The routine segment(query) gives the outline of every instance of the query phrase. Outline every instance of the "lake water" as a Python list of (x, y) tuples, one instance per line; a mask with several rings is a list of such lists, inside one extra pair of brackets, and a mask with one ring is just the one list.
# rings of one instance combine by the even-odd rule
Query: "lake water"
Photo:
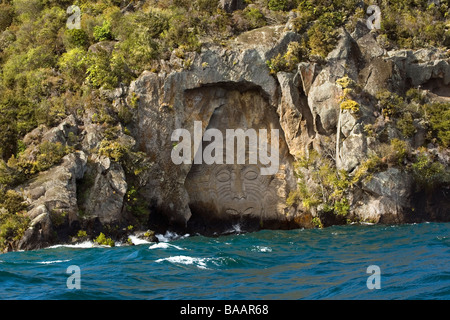
[[(161, 243), (141, 243), (134, 246), (94, 247), (89, 242), (75, 246), (57, 246), (36, 251), (7, 253), (0, 256), (0, 299), (215, 299), (225, 300), (332, 299), (450, 299), (450, 223), (425, 223), (393, 226), (379, 225), (361, 225), (337, 226), (324, 229), (279, 231), (266, 230), (254, 233), (230, 235), (213, 238), (198, 236), (176, 237), (170, 234), (160, 235)], [(367, 283), (369, 277), (378, 276), (367, 272), (368, 266), (378, 266), (380, 271), (379, 277), (370, 279), (371, 284), (379, 280), (381, 288), (369, 290)], [(69, 289), (67, 285), (79, 283), (74, 280), (78, 276), (80, 289)], [(67, 273), (68, 266), (77, 266), (80, 272)]]

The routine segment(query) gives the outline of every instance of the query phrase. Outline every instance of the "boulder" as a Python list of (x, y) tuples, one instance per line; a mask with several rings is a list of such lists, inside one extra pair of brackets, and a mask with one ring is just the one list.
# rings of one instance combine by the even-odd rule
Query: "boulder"
[(64, 157), (60, 165), (52, 168), (45, 172), (40, 173), (39, 176), (19, 188), (29, 205), (27, 216), (31, 219), (31, 223), (23, 238), (19, 243), (18, 249), (36, 249), (62, 239), (55, 238), (55, 231), (69, 227), (71, 223), (78, 220), (77, 191), (76, 181), (84, 176), (86, 168), (87, 158), (85, 153), (81, 151), (77, 151)]
[(113, 162), (108, 158), (103, 156), (96, 156), (90, 165), (88, 174), (92, 176), (94, 180), (93, 186), (88, 190), (88, 194), (85, 200), (83, 216), (84, 219), (98, 219), (103, 225), (119, 222), (123, 219), (123, 214), (124, 198), (127, 191), (128, 185), (125, 178), (125, 172), (120, 164)]
[(389, 59), (395, 64), (399, 71), (400, 75), (399, 81), (411, 81), (412, 86), (417, 87), (421, 85), (424, 85), (432, 79), (440, 79), (445, 86), (450, 85), (450, 69), (449, 58), (446, 58), (442, 53), (434, 48), (429, 49), (420, 49), (415, 51), (411, 50), (400, 50), (389, 52), (388, 55)]

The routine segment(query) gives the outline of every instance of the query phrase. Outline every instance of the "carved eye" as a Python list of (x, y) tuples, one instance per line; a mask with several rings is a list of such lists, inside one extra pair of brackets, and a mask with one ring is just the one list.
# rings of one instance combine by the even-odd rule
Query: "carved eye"
[(249, 172), (245, 173), (245, 179), (250, 180), (254, 180), (258, 177), (258, 173), (254, 171), (247, 171)]
[(239, 212), (233, 209), (229, 209), (231, 208), (227, 209), (226, 208), (226, 213), (232, 215), (239, 215)]
[(230, 173), (226, 170), (223, 170), (219, 172), (216, 177), (219, 182), (225, 182), (229, 181), (231, 177)]

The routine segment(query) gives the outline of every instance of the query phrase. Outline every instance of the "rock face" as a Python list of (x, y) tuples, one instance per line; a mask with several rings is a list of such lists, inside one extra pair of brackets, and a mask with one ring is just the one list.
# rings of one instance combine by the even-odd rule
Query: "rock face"
[[(262, 226), (273, 227), (290, 223), (290, 217), (284, 213), (288, 211), (286, 204), (286, 200), (290, 190), (295, 187), (294, 178), (292, 174), (292, 159), (289, 154), (282, 132), (276, 112), (258, 90), (249, 89), (242, 92), (234, 88), (229, 89), (218, 87), (214, 89), (205, 88), (189, 91), (189, 99), (198, 100), (200, 105), (207, 105), (210, 100), (201, 102), (201, 98), (213, 94), (220, 99), (219, 107), (214, 110), (206, 130), (217, 130), (222, 133), (219, 148), (224, 149), (220, 164), (194, 164), (191, 169), (185, 181), (185, 186), (189, 196), (189, 205), (192, 215), (190, 222), (193, 228), (205, 233), (226, 231), (232, 229), (234, 225), (241, 225), (248, 229), (257, 229)], [(231, 141), (229, 131), (241, 130), (250, 136), (244, 147), (230, 148), (227, 142)], [(263, 168), (271, 169), (263, 163), (267, 154), (274, 155), (277, 163), (270, 163), (274, 169), (274, 174), (263, 174)], [(211, 145), (205, 142), (202, 149), (204, 156), (210, 155), (207, 151)], [(242, 156), (246, 161), (238, 162), (238, 151), (242, 151)], [(268, 152), (263, 151), (260, 146), (263, 143), (268, 145)], [(278, 151), (274, 153), (274, 142), (275, 138)], [(231, 162), (227, 158), (231, 153), (234, 157)]]
[(102, 223), (106, 224), (121, 221), (125, 195), (128, 187), (126, 180), (124, 171), (120, 164), (112, 162), (109, 158), (101, 156), (93, 159), (94, 163), (90, 165), (86, 174), (90, 175), (93, 179), (93, 185), (91, 186), (84, 202), (84, 214), (90, 218), (97, 218)]
[[(61, 165), (57, 166), (42, 174), (32, 181), (23, 189), (23, 193), (30, 205), (28, 213), (31, 223), (29, 228), (19, 243), (17, 248), (22, 250), (40, 248), (51, 244), (59, 240), (67, 240), (67, 230), (73, 222), (78, 220), (77, 193), (76, 181), (82, 178), (85, 172), (87, 160), (86, 153), (79, 151), (68, 155), (64, 158)], [(60, 234), (55, 237), (55, 230), (59, 230)]]
[[(277, 83), (265, 65), (269, 50), (272, 56), (285, 49), (289, 41), (282, 37), (271, 48), (266, 42), (250, 46), (246, 43), (234, 43), (243, 50), (235, 51), (215, 48), (206, 50), (196, 57), (190, 69), (166, 74), (145, 73), (131, 85), (130, 92), (139, 97), (139, 104), (136, 111), (136, 121), (130, 127), (138, 148), (154, 160), (151, 176), (158, 177), (148, 183), (142, 190), (143, 196), (151, 203), (157, 212), (163, 215), (162, 219), (181, 228), (190, 227), (189, 223), (205, 226), (205, 221), (199, 222), (198, 216), (204, 216), (208, 212), (208, 220), (220, 221), (229, 220), (224, 226), (239, 222), (252, 224), (252, 229), (262, 226), (299, 225), (294, 221), (299, 221), (303, 213), (289, 211), (285, 204), (289, 192), (295, 187), (292, 164), (277, 113), (277, 106), (279, 97)], [(202, 129), (216, 128), (225, 134), (226, 129), (266, 129), (269, 133), (273, 127), (280, 131), (280, 152), (285, 154), (280, 161), (280, 171), (274, 174), (277, 178), (265, 177), (258, 187), (263, 189), (254, 194), (254, 199), (245, 204), (236, 205), (231, 200), (209, 195), (219, 188), (217, 181), (208, 180), (213, 172), (217, 172), (220, 168), (191, 167), (196, 149), (191, 155), (191, 162), (187, 164), (175, 165), (171, 159), (173, 143), (171, 136), (176, 129), (185, 129), (194, 138), (194, 121), (202, 122)], [(231, 179), (237, 169), (240, 174), (252, 169), (245, 167), (239, 168), (226, 168), (230, 177), (228, 185), (234, 182), (244, 188), (244, 180)], [(272, 37), (281, 32), (282, 28), (272, 27), (258, 31), (254, 36)], [(250, 205), (251, 201), (256, 202), (258, 198), (270, 197), (270, 193), (275, 195), (273, 201), (265, 201), (277, 210), (267, 208), (263, 205)], [(214, 232), (218, 229), (210, 228), (209, 232)], [(232, 195), (221, 194), (226, 198)], [(212, 209), (208, 211), (203, 204)], [(202, 191), (200, 195), (196, 187)], [(247, 211), (246, 215), (239, 214)]]
[(237, 10), (241, 10), (245, 8), (247, 6), (246, 5), (245, 1), (241, 0), (220, 0), (219, 7), (220, 7), (227, 12), (230, 13)]
[[(71, 117), (54, 129), (38, 128), (27, 137), (29, 143), (35, 139), (65, 142), (70, 132), (79, 132), (80, 150), (66, 156), (61, 164), (43, 173), (22, 187), (29, 206), (28, 215), (32, 222), (19, 245), (19, 249), (31, 249), (67, 239), (67, 235), (84, 227), (96, 230), (101, 226), (119, 224), (123, 227), (136, 220), (129, 210), (135, 203), (129, 193), (137, 184), (140, 199), (139, 208), (150, 213), (142, 224), (155, 230), (173, 229), (208, 234), (227, 232), (234, 229), (255, 230), (262, 228), (287, 228), (312, 227), (317, 213), (306, 210), (301, 206), (287, 206), (287, 198), (297, 185), (294, 163), (302, 155), (314, 149), (322, 156), (337, 162), (338, 169), (354, 172), (380, 144), (364, 130), (364, 124), (378, 121), (380, 114), (373, 95), (384, 89), (401, 92), (411, 87), (423, 86), (436, 96), (446, 99), (450, 90), (450, 64), (444, 53), (435, 49), (386, 51), (377, 42), (375, 35), (360, 22), (352, 35), (343, 30), (338, 44), (323, 63), (302, 61), (294, 72), (281, 72), (271, 75), (265, 61), (285, 52), (290, 41), (299, 41), (299, 34), (285, 30), (284, 26), (266, 27), (248, 32), (231, 41), (228, 47), (207, 46), (202, 52), (189, 55), (190, 68), (163, 68), (159, 74), (146, 71), (128, 87), (111, 93), (114, 109), (127, 109), (131, 116), (126, 130), (120, 126), (117, 141), (145, 158), (146, 165), (132, 182), (121, 162), (98, 151), (105, 136), (104, 128), (92, 120), (93, 114), (86, 111), (81, 126)], [(441, 190), (446, 196), (439, 199), (423, 197), (422, 207), (417, 203), (415, 187), (411, 174), (395, 167), (389, 167), (356, 186), (351, 195), (350, 216), (358, 220), (385, 223), (431, 220), (449, 220), (449, 189), (446, 185)], [(261, 129), (271, 132), (278, 129), (279, 154), (277, 170), (265, 176), (260, 170), (268, 165), (267, 158), (250, 163), (253, 151), (262, 152), (260, 144), (253, 150), (255, 142), (249, 138), (244, 155), (245, 163), (196, 163), (196, 154), (211, 153), (213, 143), (226, 144), (226, 129), (255, 130), (257, 141), (264, 141)], [(365, 94), (356, 98), (361, 112), (357, 118), (348, 111), (339, 112), (342, 90), (335, 81), (345, 76), (352, 78)], [(172, 139), (176, 129), (183, 129), (190, 137), (204, 139), (202, 147), (193, 144), (186, 162), (175, 164), (173, 155), (181, 141)], [(240, 9), (243, 1), (222, 1), (221, 6), (228, 11)], [(202, 135), (210, 128), (224, 135), (216, 141)], [(342, 138), (338, 142), (339, 155), (334, 154), (338, 129)], [(222, 155), (213, 154), (224, 159), (233, 150), (225, 148)], [(419, 206), (422, 212), (420, 216), (409, 214)], [(196, 122), (201, 124), (199, 137), (196, 129)], [(180, 65), (174, 55), (170, 63)], [(395, 138), (395, 129), (387, 136)]]

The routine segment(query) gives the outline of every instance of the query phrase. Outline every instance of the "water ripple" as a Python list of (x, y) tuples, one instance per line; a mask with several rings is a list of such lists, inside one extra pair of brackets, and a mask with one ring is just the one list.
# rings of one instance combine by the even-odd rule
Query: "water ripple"
[[(324, 229), (279, 231), (266, 230), (255, 233), (223, 236), (214, 238), (180, 236), (168, 233), (160, 238), (165, 241), (157, 244), (144, 243), (136, 246), (110, 248), (57, 246), (42, 250), (2, 254), (0, 261), (0, 296), (4, 299), (446, 299), (450, 299), (450, 223), (428, 223), (396, 226), (364, 225), (337, 226)], [(81, 272), (81, 290), (69, 290), (66, 285), (69, 275), (66, 268), (71, 265), (79, 265)], [(369, 290), (366, 285), (369, 275), (366, 268), (371, 265), (378, 265), (381, 271), (381, 290)]]

